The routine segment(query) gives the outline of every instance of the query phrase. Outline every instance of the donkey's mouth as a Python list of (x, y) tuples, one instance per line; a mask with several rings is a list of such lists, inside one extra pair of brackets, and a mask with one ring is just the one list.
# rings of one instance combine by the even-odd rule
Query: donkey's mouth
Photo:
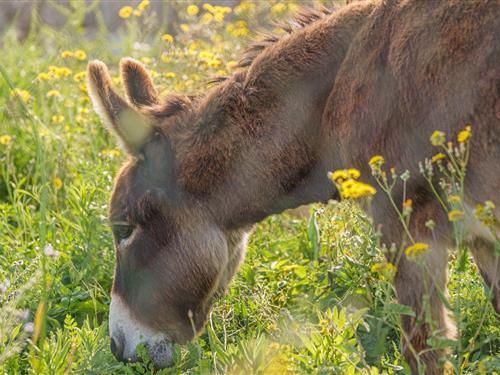
[(157, 369), (171, 366), (173, 362), (173, 345), (171, 340), (167, 338), (164, 334), (156, 332), (145, 326), (133, 318), (120, 296), (112, 295), (112, 299), (110, 307), (110, 319), (109, 323), (110, 335), (110, 347), (111, 351), (117, 360), (125, 363), (132, 362), (137, 362), (141, 360), (137, 353), (137, 348), (142, 344)]

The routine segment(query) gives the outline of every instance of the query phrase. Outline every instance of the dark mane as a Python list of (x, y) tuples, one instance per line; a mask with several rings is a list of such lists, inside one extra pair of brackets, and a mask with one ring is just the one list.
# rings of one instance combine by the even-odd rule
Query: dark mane
[[(307, 6), (301, 7), (291, 19), (277, 25), (277, 27), (285, 32), (285, 35), (293, 33), (296, 30), (301, 29), (333, 13), (334, 9), (329, 9), (322, 5), (317, 5), (315, 6)], [(260, 32), (261, 36), (258, 40), (253, 41), (250, 45), (244, 52), (238, 63), (237, 67), (241, 68), (245, 68), (250, 66), (258, 55), (268, 47), (274, 44), (280, 40), (281, 36), (271, 34), (264, 32)]]
[[(236, 66), (238, 68), (247, 68), (252, 64), (256, 57), (260, 55), (265, 49), (279, 41), (283, 35), (288, 35), (313, 23), (330, 15), (334, 12), (335, 8), (328, 8), (322, 5), (315, 5), (313, 6), (304, 6), (300, 7), (292, 18), (286, 21), (276, 24), (276, 28), (284, 31), (285, 34), (281, 35), (272, 34), (266, 31), (259, 31), (257, 39), (251, 42), (249, 46), (246, 48)], [(209, 86), (216, 85), (228, 79), (230, 76), (214, 76), (207, 80), (206, 84)]]

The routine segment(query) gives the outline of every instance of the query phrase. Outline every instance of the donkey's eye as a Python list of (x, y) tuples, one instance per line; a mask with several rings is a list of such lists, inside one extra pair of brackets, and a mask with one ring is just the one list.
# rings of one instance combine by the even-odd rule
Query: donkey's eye
[(124, 224), (113, 224), (112, 229), (113, 233), (118, 243), (119, 242), (128, 238), (132, 233), (134, 228), (132, 225)]

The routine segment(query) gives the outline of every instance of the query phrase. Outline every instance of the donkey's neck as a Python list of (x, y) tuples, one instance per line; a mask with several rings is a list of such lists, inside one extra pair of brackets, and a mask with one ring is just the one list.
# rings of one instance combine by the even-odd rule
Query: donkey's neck
[(210, 93), (200, 105), (196, 148), (182, 167), (186, 189), (208, 201), (213, 211), (227, 227), (235, 228), (257, 222), (270, 214), (311, 202), (324, 201), (334, 196), (334, 191), (326, 176), (331, 166), (327, 164), (321, 149), (321, 128), (323, 109), (334, 84), (337, 71), (345, 56), (352, 40), (371, 7), (364, 5), (357, 5), (344, 8), (333, 15), (312, 24), (285, 37), (275, 44), (268, 47), (257, 57), (247, 71), (236, 75)]

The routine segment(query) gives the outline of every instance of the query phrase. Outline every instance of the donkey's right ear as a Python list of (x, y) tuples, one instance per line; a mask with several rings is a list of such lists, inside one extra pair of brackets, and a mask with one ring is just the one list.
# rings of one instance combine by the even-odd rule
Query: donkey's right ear
[(149, 124), (148, 118), (130, 105), (113, 89), (111, 81), (106, 65), (100, 61), (95, 60), (88, 63), (88, 90), (95, 109), (105, 124), (117, 134), (126, 151), (134, 155), (138, 155), (152, 132), (152, 128)]

